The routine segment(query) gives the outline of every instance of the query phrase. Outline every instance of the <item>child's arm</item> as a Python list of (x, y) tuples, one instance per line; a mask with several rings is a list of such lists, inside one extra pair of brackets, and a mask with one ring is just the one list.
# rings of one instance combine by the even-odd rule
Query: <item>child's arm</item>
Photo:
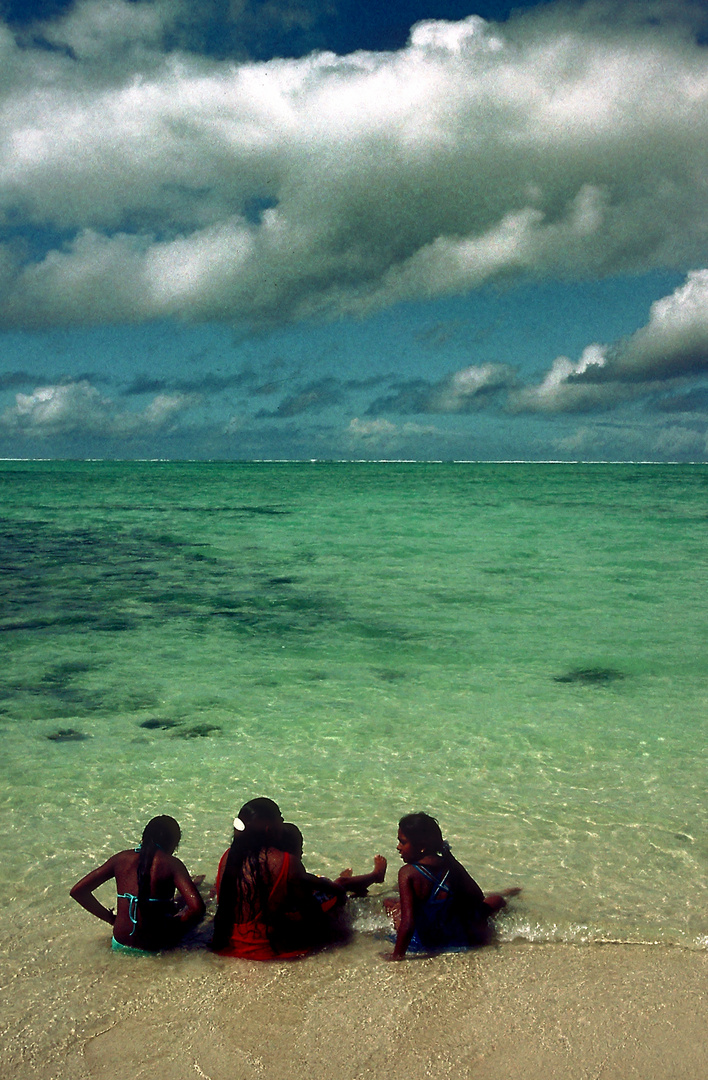
[(70, 891), (70, 896), (91, 914), (112, 926), (116, 923), (116, 914), (101, 904), (93, 894), (95, 889), (115, 876), (114, 860), (116, 856), (112, 856), (107, 862), (92, 871), (74, 885)]
[(205, 915), (205, 904), (194, 882), (183, 863), (178, 859), (174, 858), (174, 883), (184, 902), (184, 906), (179, 911), (175, 918), (189, 927), (198, 923)]
[(370, 886), (384, 881), (387, 867), (387, 860), (381, 855), (375, 855), (373, 871), (367, 874), (353, 875), (350, 869), (344, 870), (334, 882), (347, 892), (357, 895), (364, 895)]
[(347, 896), (346, 890), (340, 883), (339, 879), (333, 881), (325, 877), (316, 876), (308, 873), (305, 880), (310, 884), (312, 892), (318, 891), (327, 893), (336, 897), (338, 901), (342, 902), (346, 900)]

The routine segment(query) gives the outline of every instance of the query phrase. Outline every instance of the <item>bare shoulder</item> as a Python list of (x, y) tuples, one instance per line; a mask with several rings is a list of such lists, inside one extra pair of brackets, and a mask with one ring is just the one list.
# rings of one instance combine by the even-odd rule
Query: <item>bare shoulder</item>
[(181, 873), (187, 873), (186, 867), (182, 861), (174, 855), (159, 851), (155, 854), (154, 864), (155, 868), (161, 877), (175, 876)]
[(118, 870), (125, 870), (130, 868), (137, 864), (139, 856), (137, 852), (133, 849), (126, 849), (115, 854), (107, 861), (106, 866), (111, 865)]
[(415, 875), (415, 868), (409, 864), (405, 864), (399, 869), (398, 878), (399, 886), (414, 879)]
[(112, 855), (105, 865), (103, 877), (115, 877), (118, 889), (125, 891), (134, 891), (139, 854), (130, 848)]
[[(286, 856), (284, 852), (276, 848), (270, 847), (263, 853), (263, 859), (266, 864), (271, 875), (276, 876), (281, 871)], [(290, 861), (291, 867), (294, 862), (294, 857), (290, 856)]]

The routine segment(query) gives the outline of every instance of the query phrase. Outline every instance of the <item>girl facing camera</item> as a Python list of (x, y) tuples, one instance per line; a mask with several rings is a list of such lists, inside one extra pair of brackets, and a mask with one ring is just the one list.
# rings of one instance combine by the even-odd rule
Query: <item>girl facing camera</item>
[(492, 933), (491, 919), (506, 906), (506, 898), (520, 893), (518, 888), (509, 889), (501, 893), (485, 895), (467, 871), (453, 856), (443, 837), (437, 820), (426, 813), (408, 814), (400, 820), (397, 849), (404, 863), (398, 877), (400, 900), (386, 902), (386, 909), (393, 918), (396, 934), (394, 950), (387, 958), (393, 960), (402, 960), (408, 952), (433, 952), (461, 950), (488, 943)]

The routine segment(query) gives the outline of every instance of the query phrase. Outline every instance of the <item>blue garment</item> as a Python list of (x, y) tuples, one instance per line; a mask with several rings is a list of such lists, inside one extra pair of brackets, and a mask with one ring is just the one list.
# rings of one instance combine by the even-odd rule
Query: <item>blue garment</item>
[(415, 906), (414, 917), (414, 932), (407, 950), (411, 952), (430, 951), (457, 951), (470, 948), (471, 944), (469, 931), (466, 923), (456, 910), (455, 896), (448, 881), (450, 874), (448, 869), (440, 879), (423, 865), (413, 863), (414, 868), (434, 885), (427, 899)]

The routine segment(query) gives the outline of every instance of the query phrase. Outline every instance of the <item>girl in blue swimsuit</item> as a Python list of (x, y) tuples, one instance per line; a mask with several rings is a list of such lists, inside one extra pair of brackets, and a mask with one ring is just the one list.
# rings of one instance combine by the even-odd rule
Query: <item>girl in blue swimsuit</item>
[[(120, 951), (152, 952), (173, 946), (203, 917), (205, 909), (203, 901), (185, 866), (174, 854), (181, 837), (179, 825), (174, 818), (163, 815), (150, 820), (144, 831), (140, 847), (119, 852), (79, 881), (71, 890), (71, 896), (89, 912), (113, 927), (112, 948)], [(102, 905), (93, 894), (98, 886), (113, 878), (116, 882), (117, 908), (115, 913)], [(181, 895), (182, 905), (175, 904), (175, 891)]]
[(388, 959), (401, 960), (407, 952), (432, 952), (460, 950), (487, 943), (491, 935), (490, 919), (506, 905), (506, 897), (518, 894), (519, 888), (509, 889), (502, 893), (485, 895), (461, 864), (454, 858), (444, 840), (437, 820), (425, 813), (415, 813), (403, 817), (399, 824), (397, 849), (404, 863), (398, 877), (400, 900), (386, 905), (394, 920), (396, 939), (394, 950)]

